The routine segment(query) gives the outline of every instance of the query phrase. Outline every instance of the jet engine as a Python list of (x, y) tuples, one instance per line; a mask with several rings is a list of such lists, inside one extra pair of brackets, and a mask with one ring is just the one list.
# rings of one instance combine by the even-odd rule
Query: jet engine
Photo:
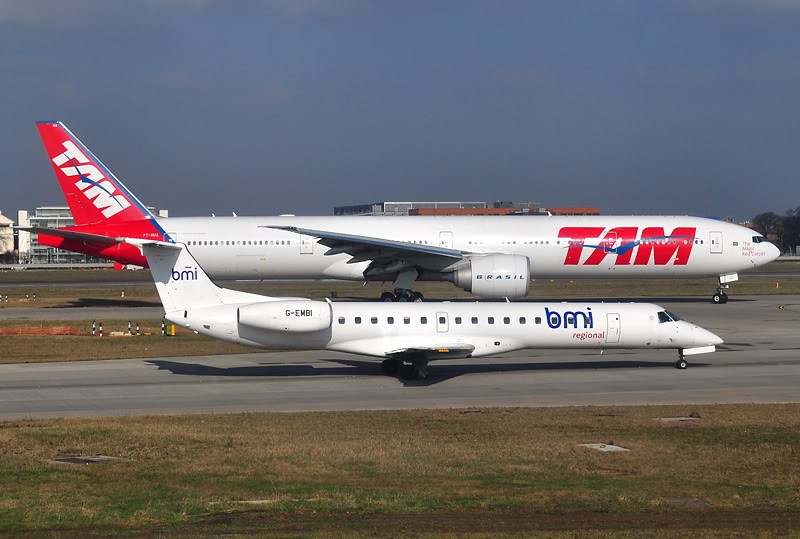
[(523, 297), (527, 295), (530, 283), (530, 275), (529, 260), (526, 256), (502, 254), (470, 258), (467, 263), (453, 272), (453, 281), (455, 285), (477, 296), (486, 297)]
[(292, 300), (288, 301), (275, 301), (256, 303), (239, 307), (237, 315), (239, 324), (261, 329), (292, 332), (313, 332), (328, 329), (332, 323), (332, 308), (327, 302), (308, 300)]

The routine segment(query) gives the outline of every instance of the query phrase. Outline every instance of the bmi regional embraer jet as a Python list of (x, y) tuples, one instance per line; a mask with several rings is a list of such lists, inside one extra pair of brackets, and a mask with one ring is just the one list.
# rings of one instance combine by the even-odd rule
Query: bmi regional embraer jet
[(590, 279), (693, 278), (718, 277), (718, 287), (712, 298), (715, 303), (726, 303), (725, 289), (742, 273), (777, 259), (780, 251), (760, 234), (748, 228), (716, 220), (685, 216), (561, 216), (539, 217), (490, 216), (427, 216), (405, 217), (371, 216), (301, 217), (297, 216), (156, 218), (61, 122), (41, 122), (37, 127), (77, 226), (59, 229), (27, 228), (39, 234), (39, 243), (113, 260), (119, 263), (147, 266), (147, 261), (138, 248), (114, 240), (123, 237), (183, 243), (212, 279), (248, 280), (271, 279), (335, 279), (393, 282), (395, 291), (381, 297), (386, 301), (422, 300), (422, 296), (411, 289), (415, 281), (448, 281), (480, 297), (525, 297), (532, 279)]
[(688, 355), (713, 352), (722, 341), (718, 336), (653, 304), (627, 303), (434, 302), (395, 304), (372, 302), (336, 302), (291, 298), (275, 298), (220, 288), (213, 283), (182, 243), (123, 238), (119, 240), (138, 249), (147, 259), (168, 320), (201, 334), (248, 346), (273, 349), (335, 350), (383, 358), (382, 368), (390, 374), (404, 368), (403, 377), (427, 376), (428, 361), (487, 356), (528, 348), (625, 349), (675, 349), (680, 353), (675, 368), (686, 369)]

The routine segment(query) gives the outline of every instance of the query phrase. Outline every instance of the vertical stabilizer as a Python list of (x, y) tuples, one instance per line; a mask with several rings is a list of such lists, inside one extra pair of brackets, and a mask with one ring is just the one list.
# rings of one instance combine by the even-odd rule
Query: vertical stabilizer
[(133, 220), (150, 219), (157, 228), (157, 223), (152, 215), (146, 208), (105, 165), (93, 155), (91, 151), (60, 122), (38, 122), (37, 128), (51, 163), (74, 219), (76, 225), (107, 223), (120, 223)]
[(161, 301), (167, 314), (175, 312), (226, 304), (260, 302), (274, 300), (269, 297), (221, 288), (214, 284), (191, 254), (184, 244), (135, 240), (129, 239), (125, 241), (139, 246), (147, 260)]

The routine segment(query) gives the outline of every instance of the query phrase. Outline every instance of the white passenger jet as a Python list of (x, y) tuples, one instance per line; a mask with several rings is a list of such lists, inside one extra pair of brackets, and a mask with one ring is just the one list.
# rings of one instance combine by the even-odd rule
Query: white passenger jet
[(148, 263), (136, 247), (115, 241), (119, 236), (184, 243), (213, 279), (244, 280), (283, 279), (334, 279), (393, 282), (395, 293), (384, 293), (383, 301), (422, 300), (421, 294), (411, 291), (414, 281), (449, 281), (477, 296), (518, 298), (527, 295), (531, 279), (656, 279), (717, 277), (719, 283), (712, 301), (725, 304), (728, 283), (738, 280), (738, 274), (777, 259), (780, 251), (754, 230), (717, 220), (685, 216), (443, 216), (217, 217), (157, 218), (60, 122), (40, 122), (38, 129), (77, 226), (59, 229), (25, 228), (39, 234), (38, 243), (113, 260), (118, 263), (144, 266)]
[(529, 348), (616, 349), (677, 349), (680, 355), (675, 367), (686, 369), (686, 355), (713, 352), (722, 339), (710, 332), (686, 321), (656, 305), (631, 303), (572, 303), (433, 302), (417, 303), (346, 302), (317, 301), (299, 298), (275, 298), (221, 288), (211, 281), (183, 244), (135, 239), (122, 239), (141, 250), (148, 262), (168, 320), (195, 332), (242, 345), (271, 349), (333, 350), (383, 358), (382, 369), (395, 374), (402, 366), (406, 379), (427, 375), (428, 362), (432, 360), (490, 356), (495, 354)]

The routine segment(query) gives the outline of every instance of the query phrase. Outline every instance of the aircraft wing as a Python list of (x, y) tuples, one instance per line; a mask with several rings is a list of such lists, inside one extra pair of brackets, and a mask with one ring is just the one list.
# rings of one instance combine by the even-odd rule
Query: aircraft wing
[(459, 359), (469, 357), (475, 349), (475, 346), (468, 344), (461, 343), (459, 344), (445, 344), (436, 346), (409, 347), (385, 352), (386, 357), (394, 359), (425, 359), (429, 361), (445, 359)]
[(431, 245), (420, 244), (373, 237), (290, 226), (264, 226), (270, 228), (287, 231), (319, 238), (318, 243), (329, 248), (325, 255), (332, 255), (344, 253), (352, 256), (348, 263), (372, 261), (370, 268), (378, 272), (392, 262), (407, 262), (411, 265), (417, 265), (422, 259), (435, 260), (435, 266), (445, 267), (457, 262), (471, 254), (461, 250)]

